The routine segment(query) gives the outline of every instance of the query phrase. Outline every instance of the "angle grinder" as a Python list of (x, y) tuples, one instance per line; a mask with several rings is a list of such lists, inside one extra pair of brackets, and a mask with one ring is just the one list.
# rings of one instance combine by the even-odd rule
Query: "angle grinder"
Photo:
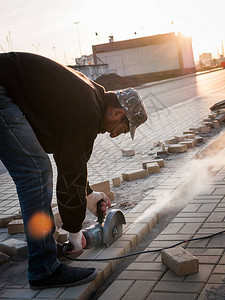
[[(122, 236), (122, 225), (126, 223), (125, 217), (121, 210), (117, 209), (111, 209), (108, 213), (105, 219), (103, 225), (103, 213), (101, 210), (101, 203), (105, 200), (100, 200), (97, 204), (97, 215), (98, 219), (97, 220), (98, 224), (90, 226), (90, 227), (83, 230), (82, 231), (86, 239), (86, 245), (84, 249), (89, 249), (91, 248), (105, 245), (107, 248), (111, 245), (118, 239)], [(69, 241), (62, 246), (67, 248), (63, 251), (72, 251), (73, 246)]]

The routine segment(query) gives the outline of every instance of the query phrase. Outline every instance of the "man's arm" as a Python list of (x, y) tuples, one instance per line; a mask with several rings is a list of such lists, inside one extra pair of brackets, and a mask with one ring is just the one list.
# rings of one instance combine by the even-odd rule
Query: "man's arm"
[(63, 223), (63, 229), (73, 233), (81, 231), (83, 221), (85, 217), (86, 211), (87, 185), (87, 161), (88, 161), (92, 150), (94, 139), (90, 137), (89, 141), (87, 143), (83, 136), (74, 136), (70, 138), (64, 138), (62, 139), (54, 156), (57, 166), (58, 174), (56, 191), (59, 210)]

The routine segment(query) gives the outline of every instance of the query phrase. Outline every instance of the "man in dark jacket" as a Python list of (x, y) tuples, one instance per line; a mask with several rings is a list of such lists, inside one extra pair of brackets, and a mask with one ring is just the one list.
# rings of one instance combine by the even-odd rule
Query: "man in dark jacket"
[(129, 131), (134, 138), (135, 129), (147, 119), (146, 109), (140, 96), (135, 89), (129, 88), (119, 92), (106, 92), (103, 87), (92, 81), (82, 74), (41, 56), (27, 53), (17, 53), (0, 54), (0, 158), (8, 170), (16, 185), (22, 213), (28, 247), (28, 277), (31, 288), (35, 289), (49, 287), (81, 285), (92, 280), (98, 275), (95, 268), (77, 268), (60, 263), (57, 257), (57, 249), (53, 234), (55, 229), (51, 207), (52, 193), (52, 170), (50, 161), (47, 153), (53, 153), (58, 173), (56, 190), (59, 210), (63, 223), (63, 228), (69, 232), (69, 240), (73, 244), (75, 253), (81, 251), (86, 242), (81, 230), (87, 207), (92, 213), (96, 214), (96, 204), (101, 199), (106, 200), (100, 205), (104, 215), (110, 202), (105, 194), (92, 191), (87, 183), (87, 163), (92, 152), (94, 140), (99, 133), (109, 132), (112, 138)]

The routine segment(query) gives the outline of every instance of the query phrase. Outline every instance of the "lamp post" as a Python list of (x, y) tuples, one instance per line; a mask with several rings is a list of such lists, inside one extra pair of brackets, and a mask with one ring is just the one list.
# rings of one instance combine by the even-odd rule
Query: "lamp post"
[(56, 47), (54, 46), (52, 47), (53, 49), (55, 60), (56, 61), (57, 60), (56, 53)]
[(74, 22), (75, 26), (76, 24), (77, 32), (78, 39), (80, 54), (80, 58), (82, 56), (81, 45), (80, 40), (79, 29), (78, 28), (79, 22)]

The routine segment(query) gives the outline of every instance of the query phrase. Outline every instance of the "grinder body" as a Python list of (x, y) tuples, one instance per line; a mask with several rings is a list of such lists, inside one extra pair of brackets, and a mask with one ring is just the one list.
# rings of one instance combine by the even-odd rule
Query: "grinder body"
[(82, 231), (86, 239), (86, 244), (85, 248), (89, 249), (90, 248), (105, 245), (108, 247), (120, 237), (122, 236), (122, 224), (126, 224), (125, 218), (122, 212), (118, 209), (112, 209), (107, 215), (103, 226), (101, 223), (100, 223), (83, 230)]
[(95, 247), (101, 246), (103, 243), (103, 226), (99, 224), (97, 224), (97, 225), (89, 227), (89, 228), (82, 230), (82, 232), (84, 235), (86, 240), (86, 244), (85, 249), (89, 249)]

